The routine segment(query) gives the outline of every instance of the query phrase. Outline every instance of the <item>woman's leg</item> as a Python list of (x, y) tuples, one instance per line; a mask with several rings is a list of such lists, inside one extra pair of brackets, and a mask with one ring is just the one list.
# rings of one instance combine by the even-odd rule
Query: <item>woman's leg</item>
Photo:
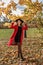
[(22, 53), (20, 52), (22, 52), (20, 43), (18, 43), (18, 56), (19, 58)]
[(24, 59), (22, 53), (22, 49), (20, 43), (18, 43), (18, 56), (19, 58), (21, 55), (21, 59), (25, 60)]
[(22, 51), (20, 43), (18, 43), (18, 56), (24, 57), (22, 55)]
[(20, 53), (19, 46), (19, 42), (18, 44), (18, 57), (20, 57)]

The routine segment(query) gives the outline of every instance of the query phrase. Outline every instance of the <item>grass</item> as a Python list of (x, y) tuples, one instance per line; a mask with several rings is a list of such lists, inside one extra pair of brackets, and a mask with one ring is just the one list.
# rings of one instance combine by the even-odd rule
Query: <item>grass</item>
[[(40, 31), (36, 28), (29, 28), (27, 31), (27, 36), (30, 37), (41, 37), (43, 33), (43, 27), (41, 30), (42, 33), (40, 33)], [(13, 29), (0, 29), (0, 39), (6, 39), (10, 38), (13, 32)]]
[[(39, 32), (39, 29), (35, 28), (29, 28), (27, 31), (27, 36), (30, 37), (42, 37), (43, 33), (43, 29), (42, 27)], [(0, 39), (9, 39), (11, 36), (13, 32), (13, 29), (0, 29)], [(40, 33), (41, 30), (42, 33)]]
[(6, 39), (10, 37), (13, 31), (12, 29), (0, 29), (0, 39)]

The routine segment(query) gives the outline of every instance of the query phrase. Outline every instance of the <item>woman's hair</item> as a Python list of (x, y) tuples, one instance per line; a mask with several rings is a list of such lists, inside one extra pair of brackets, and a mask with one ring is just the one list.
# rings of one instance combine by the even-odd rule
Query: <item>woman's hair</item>
[(20, 19), (18, 19), (15, 21), (18, 22), (18, 20), (20, 20), (22, 24), (24, 21)]

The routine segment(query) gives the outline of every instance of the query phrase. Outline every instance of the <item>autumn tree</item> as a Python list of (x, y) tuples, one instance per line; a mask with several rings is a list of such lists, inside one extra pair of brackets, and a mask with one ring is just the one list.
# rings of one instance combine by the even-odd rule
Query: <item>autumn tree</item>
[[(15, 15), (12, 14), (11, 16), (11, 14), (12, 10), (11, 12), (12, 7), (14, 11), (15, 9), (16, 11), (16, 6), (17, 4), (12, 0), (11, 0), (9, 4), (8, 3), (7, 7), (3, 8), (0, 8), (0, 14), (1, 16), (2, 12), (6, 14), (7, 17), (13, 20), (15, 20), (15, 17), (21, 18), (27, 20), (32, 20), (34, 16), (35, 16), (37, 12), (42, 10), (42, 6), (41, 3), (38, 2), (38, 0), (35, 1), (37, 2), (32, 2), (32, 0), (19, 0), (19, 4), (22, 5), (26, 5), (27, 6), (24, 10), (24, 14), (23, 12), (24, 15), (23, 16), (19, 16), (19, 17)], [(3, 5), (4, 5), (4, 4), (3, 3)]]

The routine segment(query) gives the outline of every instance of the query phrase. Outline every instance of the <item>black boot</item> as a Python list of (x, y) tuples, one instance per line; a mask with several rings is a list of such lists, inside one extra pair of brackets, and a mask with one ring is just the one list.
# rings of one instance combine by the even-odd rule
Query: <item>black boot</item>
[(27, 59), (23, 57), (22, 53), (20, 53), (22, 61), (23, 61)]
[(21, 60), (24, 61), (27, 59), (23, 57), (22, 58), (21, 56)]

